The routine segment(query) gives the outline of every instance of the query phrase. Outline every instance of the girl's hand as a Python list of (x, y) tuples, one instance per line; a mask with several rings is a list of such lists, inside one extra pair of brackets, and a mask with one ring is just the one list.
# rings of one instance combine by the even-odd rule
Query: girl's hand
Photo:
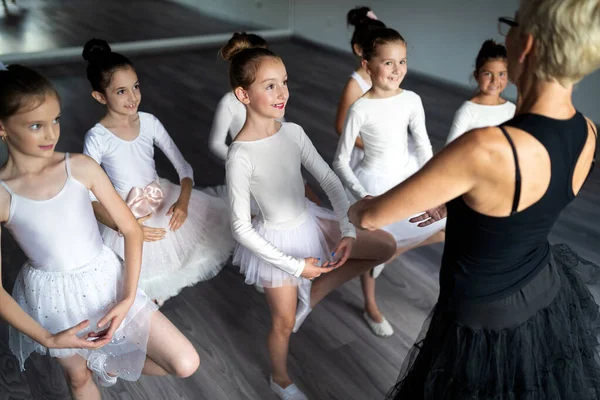
[(188, 202), (183, 201), (179, 199), (170, 207), (166, 215), (172, 215), (171, 219), (169, 223), (169, 227), (171, 231), (175, 231), (181, 227), (186, 220), (188, 215)]
[(340, 241), (334, 252), (333, 251), (332, 256), (338, 256), (339, 258), (335, 261), (330, 264), (337, 268), (343, 265), (347, 261), (351, 254), (353, 245), (356, 239), (349, 237), (343, 237)]
[(69, 328), (51, 336), (47, 343), (43, 344), (48, 348), (54, 348), (58, 349), (67, 348), (96, 349), (101, 347), (109, 343), (111, 339), (107, 337), (102, 337), (92, 341), (87, 339), (96, 337), (96, 333), (90, 333), (85, 337), (78, 337), (77, 333), (85, 329), (89, 326), (89, 321), (86, 320), (73, 327)]
[(322, 267), (318, 265), (320, 260), (316, 258), (308, 257), (310, 258), (305, 258), (305, 266), (301, 276), (307, 279), (313, 280), (318, 277), (323, 273), (327, 273), (337, 268), (329, 266), (329, 263), (324, 263)]
[(142, 224), (153, 216), (153, 214), (149, 214), (141, 218), (136, 219), (142, 228), (144, 240), (145, 242), (149, 242), (158, 241), (164, 239), (166, 233), (166, 229), (162, 228), (157, 228), (146, 226)]
[(110, 323), (110, 325), (105, 329), (98, 332), (89, 333), (89, 337), (97, 337), (101, 340), (108, 339), (109, 343), (115, 332), (120, 326), (130, 309), (133, 303), (133, 299), (125, 299), (116, 304), (98, 323), (98, 328), (102, 329)]

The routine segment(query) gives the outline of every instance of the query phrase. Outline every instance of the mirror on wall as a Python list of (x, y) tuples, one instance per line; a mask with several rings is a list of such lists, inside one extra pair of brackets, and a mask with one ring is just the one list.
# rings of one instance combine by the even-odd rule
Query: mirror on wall
[(0, 55), (48, 52), (80, 46), (90, 37), (101, 37), (110, 43), (133, 42), (170, 39), (174, 38), (207, 36), (242, 31), (285, 29), (289, 27), (290, 2), (286, 0), (137, 0), (133, 1), (113, 0), (2, 0), (0, 11)]

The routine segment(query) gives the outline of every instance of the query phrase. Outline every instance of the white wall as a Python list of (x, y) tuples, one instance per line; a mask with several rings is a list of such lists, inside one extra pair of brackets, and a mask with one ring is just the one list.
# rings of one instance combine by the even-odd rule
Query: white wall
[[(355, 0), (294, 0), (293, 25), (295, 34), (304, 38), (321, 44), (350, 52), (349, 42), (352, 30), (346, 26), (346, 13), (355, 6), (364, 4), (370, 6), (378, 17), (389, 26), (398, 30), (405, 38), (409, 45), (409, 74), (411, 69), (436, 78), (467, 86), (474, 87), (470, 79), (476, 55), (483, 41), (489, 38), (502, 40), (497, 28), (497, 18), (501, 16), (512, 16), (518, 7), (519, 0), (372, 0), (359, 3)], [(574, 96), (574, 101), (577, 108), (596, 122), (600, 122), (600, 72), (596, 72), (580, 83), (576, 89)], [(507, 97), (515, 99), (516, 93), (513, 86), (506, 91)]]
[(195, 8), (206, 14), (234, 22), (261, 25), (265, 27), (279, 29), (287, 29), (289, 25), (290, 0), (171, 0), (179, 3), (184, 4)]

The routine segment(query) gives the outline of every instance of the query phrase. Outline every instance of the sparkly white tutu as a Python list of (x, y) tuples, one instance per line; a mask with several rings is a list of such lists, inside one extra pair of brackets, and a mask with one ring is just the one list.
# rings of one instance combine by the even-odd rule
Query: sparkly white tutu
[[(90, 326), (79, 334), (83, 336), (92, 331), (98, 331), (97, 324), (122, 297), (124, 274), (123, 261), (105, 245), (100, 253), (87, 264), (71, 270), (63, 271), (45, 271), (31, 267), (30, 263), (25, 263), (16, 280), (13, 292), (13, 297), (23, 310), (47, 330), (54, 334), (74, 326), (86, 319), (90, 321)], [(158, 308), (139, 288), (134, 303), (110, 343), (97, 350), (71, 349), (48, 349), (20, 332), (13, 327), (9, 327), (9, 346), (18, 359), (22, 371), (30, 354), (36, 351), (42, 354), (48, 353), (53, 357), (63, 358), (79, 355), (87, 360), (93, 353), (103, 353), (108, 355), (106, 363), (106, 372), (116, 375), (123, 379), (133, 381), (138, 380), (145, 362), (147, 344), (152, 314)]]
[[(361, 163), (357, 167), (353, 169), (356, 176), (368, 193), (375, 195), (383, 194), (405, 180), (412, 175), (418, 170), (418, 162), (415, 156), (410, 156), (414, 159), (409, 160), (406, 167), (400, 170), (386, 171), (386, 173), (379, 171), (372, 171)], [(421, 212), (406, 219), (381, 228), (393, 235), (399, 248), (417, 245), (431, 236), (445, 228), (446, 223), (446, 219), (438, 221), (426, 227), (419, 227), (418, 224), (409, 222), (409, 219), (422, 213)], [(348, 197), (351, 203), (358, 200), (347, 190)]]
[[(164, 199), (152, 217), (145, 222), (145, 226), (168, 229), (164, 239), (153, 242), (144, 242), (142, 264), (139, 285), (150, 298), (165, 300), (179, 293), (183, 288), (214, 277), (218, 274), (231, 254), (235, 243), (231, 233), (227, 203), (222, 199), (197, 190), (192, 190), (188, 210), (188, 217), (182, 226), (175, 232), (168, 230), (170, 217), (165, 214), (179, 197), (181, 187), (159, 177), (159, 182), (164, 194)], [(124, 239), (114, 230), (100, 224), (100, 228), (104, 243), (122, 257), (124, 253)], [(121, 194), (124, 198), (128, 194)]]
[[(292, 257), (305, 258), (309, 257), (320, 258), (322, 263), (332, 259), (331, 254), (335, 249), (341, 237), (338, 219), (332, 211), (322, 208), (307, 200), (307, 209), (291, 223), (286, 223), (285, 227), (274, 227), (270, 224), (266, 225), (260, 213), (253, 220), (253, 226), (258, 234), (284, 253)], [(234, 252), (233, 264), (240, 266), (240, 272), (245, 275), (247, 284), (270, 288), (286, 286), (310, 285), (310, 280), (302, 277), (296, 277), (265, 261), (243, 246), (238, 244)]]

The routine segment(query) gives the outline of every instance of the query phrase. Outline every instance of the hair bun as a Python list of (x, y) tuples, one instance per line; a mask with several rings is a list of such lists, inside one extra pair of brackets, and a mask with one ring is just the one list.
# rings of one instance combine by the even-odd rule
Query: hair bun
[(85, 60), (89, 62), (96, 58), (101, 57), (105, 54), (111, 52), (111, 48), (105, 40), (93, 38), (86, 43), (83, 50), (82, 55)]
[(225, 61), (230, 62), (235, 55), (242, 51), (246, 49), (257, 47), (266, 47), (266, 41), (258, 36), (244, 32), (235, 32), (229, 42), (221, 48), (219, 52), (220, 55)]
[(358, 26), (361, 25), (370, 19), (367, 15), (372, 10), (368, 7), (361, 6), (351, 9), (347, 14), (347, 21), (348, 25)]

